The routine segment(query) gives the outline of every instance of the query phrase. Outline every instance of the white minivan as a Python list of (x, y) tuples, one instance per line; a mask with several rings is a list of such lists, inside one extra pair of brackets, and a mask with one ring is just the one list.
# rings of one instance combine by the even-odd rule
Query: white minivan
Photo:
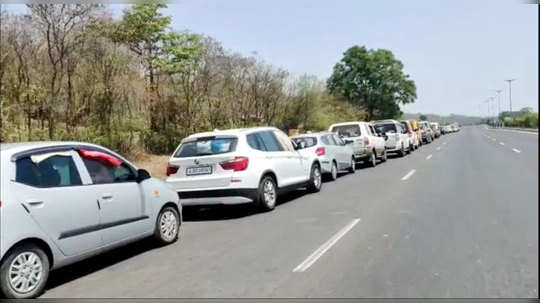
[(411, 152), (412, 147), (406, 130), (401, 123), (395, 120), (390, 119), (386, 120), (376, 121), (372, 122), (376, 131), (380, 134), (385, 137), (386, 145), (386, 149), (388, 153), (396, 153), (402, 157)]
[(181, 221), (181, 208), (177, 194), (162, 181), (151, 177), (147, 171), (136, 168), (123, 157), (101, 146), (82, 142), (29, 142), (23, 143), (0, 144), (0, 293), (9, 298), (31, 298), (37, 296), (43, 291), (50, 271), (145, 237), (154, 236), (163, 244), (173, 243), (178, 238)]
[(195, 134), (183, 139), (170, 158), (167, 169), (167, 182), (177, 191), (182, 205), (240, 204), (254, 202), (261, 210), (270, 210), (274, 208), (279, 194), (289, 190), (305, 187), (312, 192), (317, 192), (322, 188), (321, 165), (316, 155), (303, 155), (299, 153), (293, 141), (279, 129), (272, 127), (256, 127), (241, 129), (221, 130)]

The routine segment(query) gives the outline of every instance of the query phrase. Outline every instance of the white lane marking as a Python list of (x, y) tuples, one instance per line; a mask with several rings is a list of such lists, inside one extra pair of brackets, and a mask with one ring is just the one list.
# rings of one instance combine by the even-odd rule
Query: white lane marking
[(431, 154), (427, 156), (426, 159), (427, 160), (431, 159), (432, 158), (432, 154)]
[(499, 142), (499, 144), (504, 146), (505, 144), (503, 142)]
[(414, 174), (416, 170), (414, 169), (413, 169), (403, 177), (400, 179), (404, 181), (405, 180), (406, 180)]
[(436, 150), (440, 150), (442, 148), (440, 146), (436, 148)]
[(521, 151), (517, 149), (513, 148), (512, 150), (517, 153), (520, 153)]
[(334, 235), (326, 242), (322, 245), (309, 256), (292, 271), (295, 272), (303, 272), (309, 268), (313, 264), (327, 251), (341, 238), (357, 224), (362, 219), (356, 218)]

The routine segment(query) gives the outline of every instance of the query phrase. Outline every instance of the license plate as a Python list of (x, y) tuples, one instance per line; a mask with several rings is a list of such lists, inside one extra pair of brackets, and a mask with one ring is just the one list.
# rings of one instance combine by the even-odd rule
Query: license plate
[(186, 175), (198, 175), (211, 174), (212, 172), (212, 167), (210, 166), (198, 166), (196, 167), (190, 167), (186, 169)]

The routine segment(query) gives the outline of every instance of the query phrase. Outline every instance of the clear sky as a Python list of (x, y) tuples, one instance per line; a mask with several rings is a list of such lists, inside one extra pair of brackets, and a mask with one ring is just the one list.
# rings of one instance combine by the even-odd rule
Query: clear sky
[[(286, 69), (293, 75), (313, 74), (325, 80), (331, 73), (333, 65), (340, 60), (344, 51), (352, 45), (363, 45), (369, 48), (383, 48), (391, 50), (403, 63), (405, 72), (416, 82), (418, 98), (414, 104), (405, 106), (404, 111), (413, 113), (418, 112), (445, 114), (487, 114), (487, 105), (484, 101), (495, 94), (491, 89), (504, 89), (500, 108), (508, 110), (508, 85), (503, 79), (518, 78), (512, 85), (513, 110), (530, 105), (538, 112), (538, 6), (514, 0), (476, 0), (472, 1), (412, 0), (407, 1), (385, 0), (368, 1), (348, 0), (282, 0), (264, 1), (242, 0), (184, 0), (170, 3), (165, 13), (172, 16), (173, 27), (178, 30), (188, 30), (209, 35), (222, 42), (226, 48), (247, 55), (253, 54), (271, 64)], [(114, 5), (113, 9), (119, 14), (124, 5)], [(7, 9), (14, 10), (22, 9), (9, 5)]]

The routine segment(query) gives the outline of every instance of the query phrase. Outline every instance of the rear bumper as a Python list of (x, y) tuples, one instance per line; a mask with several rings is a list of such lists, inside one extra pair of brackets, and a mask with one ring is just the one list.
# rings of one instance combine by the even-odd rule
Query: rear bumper
[(217, 190), (184, 191), (178, 192), (181, 205), (205, 205), (228, 204), (238, 204), (249, 203), (255, 201), (257, 194), (257, 189), (221, 189)]

